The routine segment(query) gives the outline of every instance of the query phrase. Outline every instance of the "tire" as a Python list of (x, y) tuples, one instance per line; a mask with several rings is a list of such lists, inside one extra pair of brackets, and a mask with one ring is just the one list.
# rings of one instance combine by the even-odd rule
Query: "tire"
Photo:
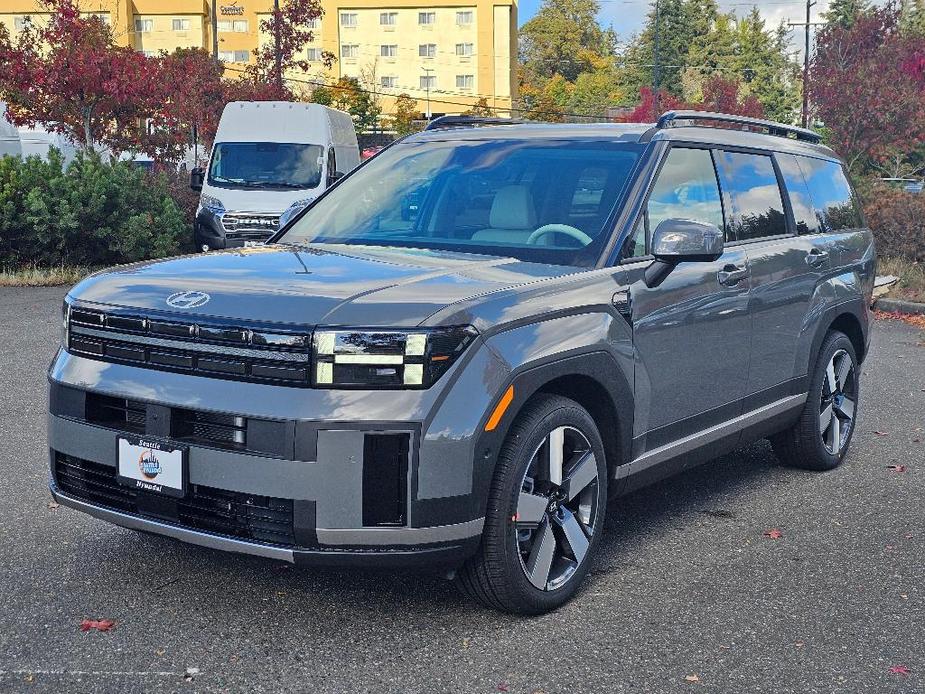
[[(572, 598), (587, 575), (603, 531), (607, 503), (607, 469), (602, 441), (591, 415), (577, 403), (564, 397), (544, 394), (531, 399), (513, 422), (501, 450), (490, 489), (483, 533), (479, 550), (457, 573), (455, 581), (463, 593), (489, 607), (516, 614), (535, 615), (554, 610)], [(562, 456), (550, 456), (549, 451), (561, 450)]]
[(817, 471), (831, 470), (841, 464), (848, 450), (856, 425), (859, 401), (859, 372), (855, 350), (850, 339), (842, 332), (830, 331), (824, 340), (811, 376), (807, 400), (799, 420), (789, 429), (770, 438), (772, 446), (779, 459), (788, 466)]

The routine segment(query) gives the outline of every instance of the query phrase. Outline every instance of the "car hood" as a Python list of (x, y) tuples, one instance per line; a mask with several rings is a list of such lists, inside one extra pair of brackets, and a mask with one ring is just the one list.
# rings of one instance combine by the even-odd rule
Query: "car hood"
[[(426, 250), (347, 246), (325, 246), (301, 247), (272, 245), (138, 263), (95, 274), (74, 287), (68, 295), (74, 301), (153, 312), (215, 317), (258, 322), (309, 325), (323, 324), (363, 327), (416, 326), (441, 309), (453, 303), (498, 290), (575, 272), (573, 267), (528, 263), (514, 259)], [(204, 292), (209, 300), (191, 309), (168, 305), (168, 297), (181, 292)]]

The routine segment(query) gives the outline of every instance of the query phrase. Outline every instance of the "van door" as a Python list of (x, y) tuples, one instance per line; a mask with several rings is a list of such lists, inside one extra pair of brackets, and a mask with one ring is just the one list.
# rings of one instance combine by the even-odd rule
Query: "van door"
[[(624, 267), (630, 286), (629, 310), (633, 329), (637, 365), (635, 374), (634, 471), (658, 467), (657, 478), (685, 465), (685, 439), (739, 416), (746, 389), (750, 344), (750, 320), (747, 312), (749, 285), (747, 258), (743, 248), (729, 247), (718, 261), (680, 263), (657, 288), (648, 288), (643, 280), (644, 269), (653, 260), (647, 256), (651, 232), (666, 218), (687, 218), (724, 227), (723, 209), (711, 150), (673, 146), (661, 166), (634, 234), (624, 244)], [(733, 430), (714, 442), (728, 448), (736, 444), (739, 432)], [(648, 475), (634, 475), (641, 485)], [(667, 467), (661, 463), (672, 460)]]

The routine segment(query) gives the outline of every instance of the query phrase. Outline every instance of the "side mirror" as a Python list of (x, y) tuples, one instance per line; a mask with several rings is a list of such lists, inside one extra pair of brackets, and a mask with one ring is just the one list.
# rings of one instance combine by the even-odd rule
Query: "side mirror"
[(339, 171), (335, 171), (329, 174), (329, 185), (344, 177), (346, 173)]
[(203, 168), (199, 167), (195, 167), (190, 172), (190, 181), (189, 185), (192, 190), (196, 191), (200, 191), (202, 190), (205, 178), (205, 173)]
[(646, 270), (644, 278), (647, 286), (651, 288), (659, 286), (679, 262), (711, 262), (716, 260), (722, 255), (724, 247), (723, 233), (716, 225), (686, 219), (672, 218), (659, 223), (652, 235), (651, 247), (655, 260)]

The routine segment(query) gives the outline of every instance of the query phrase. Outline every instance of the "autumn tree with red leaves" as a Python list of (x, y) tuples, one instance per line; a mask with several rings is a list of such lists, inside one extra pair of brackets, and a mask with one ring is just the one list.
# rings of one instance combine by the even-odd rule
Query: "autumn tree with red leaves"
[(703, 98), (702, 102), (691, 103), (685, 102), (665, 91), (659, 92), (658, 99), (650, 87), (640, 88), (640, 104), (625, 118), (625, 122), (642, 123), (650, 123), (656, 121), (661, 114), (670, 110), (686, 109), (718, 112), (760, 118), (764, 115), (762, 105), (754, 95), (747, 95), (743, 97), (740, 93), (740, 85), (737, 80), (715, 75), (705, 81), (702, 88)]
[(38, 0), (51, 15), (45, 26), (27, 25), (13, 42), (4, 26), (0, 27), (0, 98), (8, 102), (7, 118), (13, 125), (31, 127), (39, 125), (52, 132), (61, 133), (88, 150), (99, 144), (116, 152), (130, 149), (137, 139), (141, 120), (152, 113), (160, 98), (161, 86), (156, 64), (130, 48), (115, 46), (110, 28), (97, 17), (81, 17), (76, 0)]
[(830, 133), (829, 144), (844, 157), (852, 170), (869, 163), (878, 164), (890, 159), (897, 151), (909, 152), (925, 138), (925, 38), (912, 32), (902, 32), (900, 26), (900, 11), (893, 5), (870, 9), (858, 15), (850, 26), (827, 24), (818, 34), (816, 51), (810, 70), (810, 97), (815, 117), (821, 121)]

